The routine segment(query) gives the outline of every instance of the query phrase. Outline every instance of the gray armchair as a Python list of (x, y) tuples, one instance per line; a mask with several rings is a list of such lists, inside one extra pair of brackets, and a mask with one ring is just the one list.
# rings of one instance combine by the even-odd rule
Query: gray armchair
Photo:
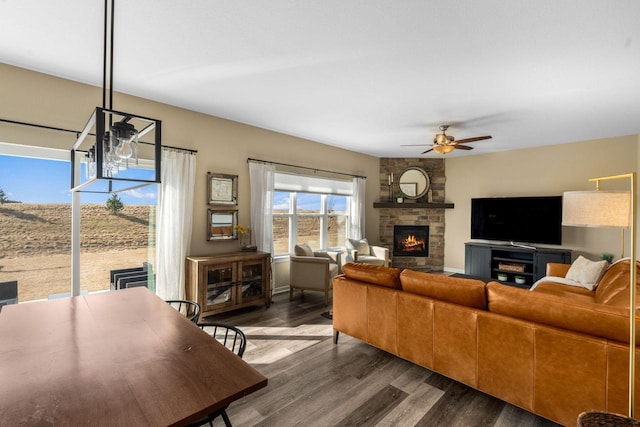
[(384, 247), (369, 245), (367, 239), (355, 240), (357, 239), (347, 239), (346, 248), (347, 255), (345, 258), (345, 262), (353, 262), (364, 263), (381, 266), (389, 266), (390, 259), (389, 258), (389, 249)]
[(335, 253), (320, 251), (312, 251), (307, 244), (295, 245), (295, 253), (290, 256), (290, 300), (292, 300), (294, 289), (313, 291), (324, 292), (325, 296), (325, 303), (329, 305), (329, 292), (332, 278), (339, 273), (339, 257), (340, 253)]

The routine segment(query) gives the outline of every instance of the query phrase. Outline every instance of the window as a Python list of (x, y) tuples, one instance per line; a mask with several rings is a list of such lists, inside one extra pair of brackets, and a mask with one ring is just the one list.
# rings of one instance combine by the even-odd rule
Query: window
[(348, 198), (344, 196), (328, 195), (327, 198), (327, 213), (328, 217), (327, 228), (327, 243), (326, 247), (334, 247), (343, 246), (348, 233), (349, 216), (348, 211), (349, 202)]
[(343, 246), (348, 233), (350, 196), (352, 185), (351, 181), (341, 181), (290, 174), (276, 173), (273, 211), (273, 233), (274, 251), (276, 256), (292, 253), (296, 243), (306, 243), (314, 249)]

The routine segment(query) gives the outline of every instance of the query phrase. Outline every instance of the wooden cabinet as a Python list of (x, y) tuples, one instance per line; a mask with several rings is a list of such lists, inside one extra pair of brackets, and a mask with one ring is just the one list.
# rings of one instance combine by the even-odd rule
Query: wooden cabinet
[(205, 256), (191, 256), (186, 258), (186, 299), (198, 301), (202, 310), (202, 316), (206, 316), (252, 305), (264, 303), (268, 308), (271, 298), (270, 279), (271, 275), (270, 264), (270, 254), (261, 252), (235, 252)]
[[(477, 243), (465, 243), (465, 274), (485, 279), (495, 280), (512, 285), (527, 288), (531, 287), (537, 280), (545, 276), (546, 272), (546, 263), (551, 262), (569, 264), (571, 260), (571, 250), (562, 249), (538, 248), (539, 249), (516, 247), (517, 246)], [(518, 280), (523, 283), (516, 283), (516, 276)]]

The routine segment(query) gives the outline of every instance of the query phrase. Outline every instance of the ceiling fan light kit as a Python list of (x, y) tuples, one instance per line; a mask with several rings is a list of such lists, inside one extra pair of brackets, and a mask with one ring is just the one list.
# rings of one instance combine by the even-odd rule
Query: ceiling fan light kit
[(438, 127), (442, 133), (435, 135), (433, 142), (433, 147), (420, 154), (425, 154), (433, 151), (439, 154), (445, 154), (449, 153), (455, 149), (467, 150), (471, 150), (474, 148), (463, 144), (484, 140), (493, 138), (490, 136), (482, 136), (463, 139), (456, 141), (454, 137), (446, 134), (446, 132), (450, 125), (442, 125)]
[(454, 150), (455, 148), (455, 146), (451, 145), (436, 145), (433, 149), (433, 151), (439, 154), (446, 154)]

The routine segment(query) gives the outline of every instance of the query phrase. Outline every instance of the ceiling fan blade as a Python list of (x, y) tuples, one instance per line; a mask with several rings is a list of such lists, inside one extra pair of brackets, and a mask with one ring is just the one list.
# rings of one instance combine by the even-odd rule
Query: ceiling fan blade
[(493, 138), (490, 136), (482, 136), (478, 137), (475, 137), (458, 140), (455, 141), (457, 144), (466, 143), (483, 140), (489, 139)]
[(430, 152), (433, 151), (433, 148), (430, 149), (425, 151), (420, 154), (425, 154)]
[(463, 145), (455, 145), (454, 148), (457, 149), (468, 150), (472, 150), (474, 147)]

